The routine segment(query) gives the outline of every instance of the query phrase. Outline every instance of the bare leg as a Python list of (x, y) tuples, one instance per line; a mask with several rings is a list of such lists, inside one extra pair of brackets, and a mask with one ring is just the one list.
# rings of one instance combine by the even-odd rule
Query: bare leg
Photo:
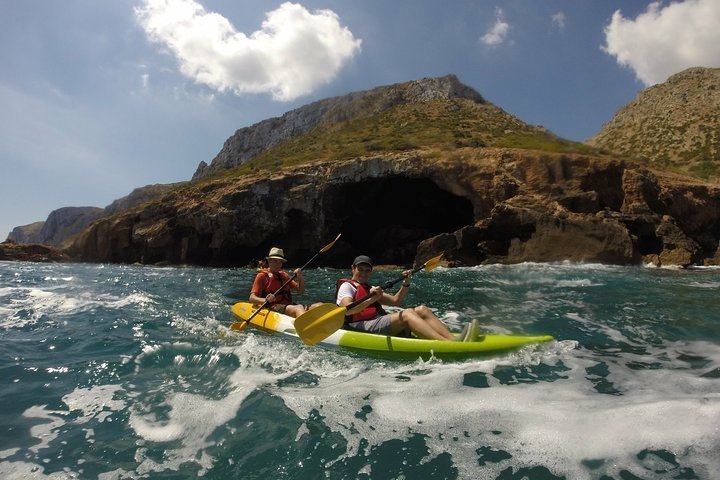
[(391, 317), (392, 333), (396, 334), (402, 330), (408, 328), (419, 337), (428, 339), (445, 340), (453, 338), (452, 334), (448, 331), (449, 338), (439, 333), (434, 328), (413, 309), (407, 309), (400, 312), (394, 313)]
[(429, 308), (424, 305), (421, 305), (414, 308), (414, 311), (422, 318), (439, 334), (445, 339), (453, 339), (454, 335), (449, 330), (445, 324), (432, 312)]
[(304, 306), (300, 305), (288, 305), (285, 310), (285, 314), (292, 317), (296, 318), (305, 312)]

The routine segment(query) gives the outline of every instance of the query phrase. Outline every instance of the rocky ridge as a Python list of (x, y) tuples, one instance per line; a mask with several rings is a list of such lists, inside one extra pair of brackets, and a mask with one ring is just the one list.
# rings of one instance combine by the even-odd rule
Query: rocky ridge
[(52, 211), (45, 221), (37, 222), (27, 225), (15, 227), (8, 236), (7, 241), (18, 244), (35, 244), (60, 246), (71, 237), (86, 228), (89, 224), (98, 219), (128, 209), (146, 202), (169, 190), (185, 183), (185, 182), (170, 184), (157, 184), (136, 188), (128, 195), (114, 201), (105, 208), (93, 207), (63, 207)]
[(643, 261), (677, 265), (717, 262), (720, 231), (720, 189), (691, 178), (675, 176), (631, 165), (614, 157), (558, 154), (514, 149), (464, 149), (436, 159), (413, 153), (377, 156), (291, 168), (271, 175), (255, 174), (187, 186), (139, 207), (96, 222), (77, 239), (69, 252), (90, 261), (222, 265), (238, 265), (263, 256), (271, 245), (281, 245), (294, 262), (310, 256), (340, 232), (344, 237), (321, 259), (324, 265), (343, 267), (358, 251), (374, 256), (379, 263), (406, 264), (443, 252), (450, 265), (476, 265), (481, 263), (568, 260), (634, 265)]
[(9, 234), (8, 239), (16, 243), (56, 245), (60, 245), (67, 238), (80, 232), (92, 222), (105, 214), (103, 209), (95, 207), (62, 207), (51, 212), (46, 221), (33, 223), (29, 225), (16, 227)]
[(471, 88), (461, 83), (454, 74), (441, 77), (423, 79), (374, 89), (321, 100), (288, 112), (280, 117), (271, 118), (238, 130), (225, 142), (222, 149), (209, 165), (202, 161), (191, 179), (195, 181), (216, 173), (239, 166), (251, 160), (271, 148), (293, 138), (299, 137), (319, 127), (339, 124), (350, 119), (355, 119), (378, 114), (397, 105), (441, 99), (463, 98), (481, 104), (486, 102), (481, 95)]
[(597, 135), (587, 140), (587, 143), (659, 168), (667, 168), (705, 178), (720, 178), (720, 68), (698, 68), (685, 70), (670, 77), (667, 81), (644, 90), (631, 102), (620, 108), (609, 122), (605, 124)]
[(37, 243), (43, 243), (41, 239), (40, 233), (46, 221), (39, 221), (30, 224), (16, 227), (10, 232), (6, 240), (11, 242), (20, 244)]
[(70, 256), (60, 249), (48, 245), (30, 244), (18, 244), (12, 241), (8, 240), (0, 244), (0, 261), (4, 261), (8, 260), (17, 261), (44, 262), (68, 262), (72, 260)]
[(347, 267), (347, 260), (362, 251), (387, 264), (408, 264), (442, 252), (450, 265), (477, 265), (482, 263), (569, 260), (621, 264), (648, 262), (665, 265), (720, 264), (720, 187), (696, 179), (637, 165), (630, 156), (596, 154), (596, 150), (563, 140), (539, 127), (529, 126), (482, 99), (479, 95), (450, 76), (400, 84), (319, 102), (236, 132), (210, 166), (201, 164), (194, 182), (167, 190), (147, 201), (98, 220), (68, 243), (67, 253), (86, 261), (161, 264), (243, 265), (264, 255), (270, 246), (281, 245), (292, 260), (308, 258), (340, 232), (343, 238), (321, 260), (325, 266)]

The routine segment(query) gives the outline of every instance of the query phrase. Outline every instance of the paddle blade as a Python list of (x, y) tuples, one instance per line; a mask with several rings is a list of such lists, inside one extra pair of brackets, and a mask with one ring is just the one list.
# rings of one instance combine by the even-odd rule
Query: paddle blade
[(233, 322), (230, 327), (231, 330), (239, 331), (243, 331), (247, 328), (248, 324), (248, 322), (244, 320), (240, 320)]
[(323, 304), (309, 310), (295, 319), (295, 329), (298, 335), (305, 344), (310, 345), (314, 345), (326, 338), (342, 327), (344, 323), (345, 315), (347, 308), (338, 306), (333, 304)]
[(423, 264), (423, 268), (428, 271), (432, 270), (438, 266), (440, 262), (443, 255), (444, 254), (441, 254), (428, 260)]
[(324, 253), (330, 249), (339, 239), (341, 236), (341, 234), (337, 234), (339, 235), (329, 244), (324, 247), (320, 250), (320, 253)]

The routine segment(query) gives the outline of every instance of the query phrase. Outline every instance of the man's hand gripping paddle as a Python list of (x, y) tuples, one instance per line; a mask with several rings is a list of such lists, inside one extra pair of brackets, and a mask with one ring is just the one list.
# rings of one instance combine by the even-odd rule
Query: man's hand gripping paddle
[[(230, 327), (233, 330), (244, 330), (252, 319), (264, 308), (268, 307), (269, 303), (267, 300), (246, 320), (239, 320), (234, 322)], [(326, 252), (331, 249), (341, 236), (339, 233), (338, 236), (329, 244), (324, 247), (309, 260), (300, 268), (300, 271), (304, 270), (305, 268), (321, 254)], [(276, 295), (281, 291), (297, 277), (297, 271), (277, 290), (272, 295)]]
[[(295, 330), (304, 343), (310, 345), (314, 345), (326, 338), (339, 329), (344, 325), (346, 312), (370, 298), (372, 295), (370, 294), (344, 307), (329, 303), (320, 305), (300, 315), (295, 321)], [(430, 271), (437, 267), (440, 262), (442, 254), (428, 260), (422, 265), (412, 271), (413, 274), (422, 270)], [(387, 289), (405, 279), (404, 275), (396, 279), (385, 282), (381, 288)]]

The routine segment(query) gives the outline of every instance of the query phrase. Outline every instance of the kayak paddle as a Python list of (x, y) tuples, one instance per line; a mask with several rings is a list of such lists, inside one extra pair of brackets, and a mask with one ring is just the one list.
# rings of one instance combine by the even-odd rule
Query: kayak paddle
[[(252, 318), (254, 318), (260, 311), (268, 306), (269, 302), (267, 300), (246, 320), (239, 320), (232, 323), (230, 327), (233, 330), (244, 330), (247, 326)], [(322, 253), (324, 253), (330, 249), (338, 240), (342, 236), (339, 233), (338, 236), (329, 244), (324, 247), (309, 260), (300, 268), (300, 271), (304, 270), (310, 263)], [(298, 276), (296, 271), (278, 290), (273, 293), (273, 295), (277, 295), (281, 291)]]
[[(307, 311), (295, 319), (295, 329), (298, 335), (305, 344), (314, 345), (326, 338), (339, 329), (344, 325), (346, 312), (357, 306), (372, 296), (372, 294), (370, 294), (344, 307), (328, 303), (320, 305)], [(412, 274), (424, 269), (430, 271), (437, 267), (443, 254), (441, 254), (428, 260), (421, 266), (413, 270)], [(407, 278), (403, 275), (396, 279), (387, 281), (382, 286), (383, 290), (387, 289)]]

